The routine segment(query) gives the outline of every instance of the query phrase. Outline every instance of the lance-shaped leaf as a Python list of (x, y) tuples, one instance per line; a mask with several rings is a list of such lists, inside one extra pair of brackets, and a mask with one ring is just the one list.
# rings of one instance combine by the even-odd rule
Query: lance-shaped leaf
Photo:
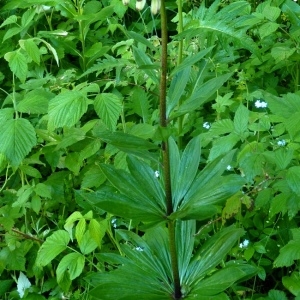
[(0, 152), (4, 154), (10, 162), (12, 166), (18, 166), (36, 143), (36, 136), (34, 128), (28, 120), (21, 118), (6, 121), (0, 133)]
[(119, 193), (116, 193), (115, 191), (103, 190), (89, 193), (78, 191), (75, 192), (76, 196), (76, 201), (81, 203), (81, 207), (85, 202), (91, 206), (89, 207), (99, 208), (118, 216), (124, 217), (125, 218), (138, 220), (148, 222), (159, 222), (164, 221), (165, 217), (163, 212), (159, 212), (155, 207), (149, 205), (149, 203), (143, 198), (131, 198)]

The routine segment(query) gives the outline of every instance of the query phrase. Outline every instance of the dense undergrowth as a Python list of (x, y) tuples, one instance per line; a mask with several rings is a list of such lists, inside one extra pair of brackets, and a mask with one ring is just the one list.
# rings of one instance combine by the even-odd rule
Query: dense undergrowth
[(125, 7), (121, 0), (6, 0), (0, 10), (0, 123), (0, 186), (0, 299), (14, 299), (139, 299), (268, 299), (273, 300), (300, 299), (300, 231), (299, 227), (300, 193), (300, 111), (299, 74), (300, 6), (292, 0), (246, 1), (161, 1), (161, 14), (151, 15), (150, 0), (140, 12), (135, 10), (136, 2), (132, 0)]

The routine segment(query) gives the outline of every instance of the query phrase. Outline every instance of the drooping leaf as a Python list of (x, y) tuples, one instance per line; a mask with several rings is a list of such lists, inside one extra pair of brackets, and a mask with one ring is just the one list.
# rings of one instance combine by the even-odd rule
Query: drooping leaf
[(4, 126), (0, 133), (0, 150), (7, 158), (13, 166), (18, 166), (36, 143), (36, 136), (34, 128), (28, 120), (21, 118), (6, 121)]
[(110, 130), (114, 131), (116, 127), (117, 121), (119, 119), (121, 111), (122, 111), (122, 104), (121, 99), (117, 96), (111, 93), (101, 93), (96, 96), (94, 106), (97, 114), (103, 121)]
[(36, 264), (40, 266), (45, 266), (51, 262), (54, 258), (67, 248), (67, 246), (70, 240), (69, 234), (66, 231), (62, 230), (56, 230), (52, 235), (48, 237), (39, 250), (37, 255)]
[(61, 93), (49, 101), (49, 117), (48, 126), (49, 130), (53, 130), (59, 127), (63, 127), (65, 126), (70, 127), (76, 124), (87, 110), (88, 104), (88, 100), (85, 95), (78, 91), (66, 91)]
[(38, 47), (34, 41), (33, 39), (28, 39), (26, 40), (19, 40), (19, 43), (22, 48), (26, 51), (28, 55), (35, 63), (39, 65), (40, 63), (40, 52)]

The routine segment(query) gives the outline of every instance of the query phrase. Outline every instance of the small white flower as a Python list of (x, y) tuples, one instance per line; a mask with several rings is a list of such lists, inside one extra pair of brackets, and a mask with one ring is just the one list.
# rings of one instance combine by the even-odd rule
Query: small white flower
[(229, 171), (232, 170), (232, 166), (230, 165), (229, 165), (225, 168)]
[(205, 122), (203, 125), (203, 128), (209, 129), (211, 126), (209, 122)]
[(284, 140), (279, 140), (277, 143), (278, 146), (285, 146), (286, 145), (286, 141)]
[(260, 100), (256, 100), (255, 105), (256, 108), (266, 108), (267, 106), (267, 102), (262, 101)]
[(144, 251), (142, 247), (139, 246), (134, 249), (140, 252)]
[(136, 3), (136, 10), (140, 11), (143, 10), (144, 7), (146, 3), (146, 0), (137, 0)]
[(154, 173), (155, 177), (158, 178), (160, 177), (160, 173), (157, 169)]
[(245, 240), (241, 243), (239, 244), (239, 248), (247, 248), (247, 247), (249, 244), (249, 240), (245, 239), (247, 240)]
[(116, 220), (115, 218), (111, 220), (111, 223), (114, 228), (118, 227), (117, 226), (116, 221), (117, 223), (117, 218)]

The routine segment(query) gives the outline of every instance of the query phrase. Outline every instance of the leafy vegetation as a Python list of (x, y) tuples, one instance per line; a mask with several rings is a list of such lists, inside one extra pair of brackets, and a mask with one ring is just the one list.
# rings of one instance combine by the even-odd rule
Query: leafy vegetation
[(300, 207), (300, 117), (299, 68), (300, 8), (296, 1), (286, 0), (248, 1), (165, 1), (77, 0), (6, 0), (0, 11), (0, 84), (0, 170), (1, 174), (0, 201), (0, 299), (52, 299), (132, 299), (146, 300), (181, 299), (266, 299), (273, 300), (300, 299), (299, 261), (300, 257), (299, 211)]

